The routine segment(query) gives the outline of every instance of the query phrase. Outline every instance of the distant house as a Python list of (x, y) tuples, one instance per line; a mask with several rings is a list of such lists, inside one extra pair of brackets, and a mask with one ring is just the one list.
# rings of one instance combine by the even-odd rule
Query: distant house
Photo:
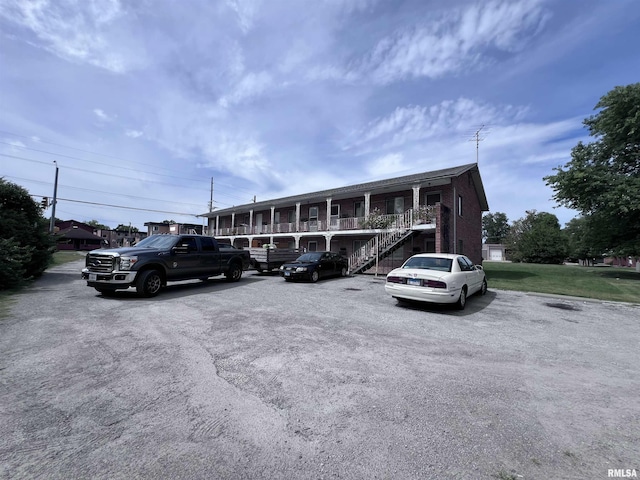
[(66, 250), (87, 251), (97, 249), (107, 245), (101, 236), (97, 235), (94, 227), (85, 223), (73, 220), (59, 221), (55, 223), (54, 237), (55, 236), (58, 250)]
[(489, 209), (478, 165), (474, 163), (451, 168), (269, 200), (236, 206), (202, 214), (209, 219), (208, 231), (219, 239), (228, 241), (239, 247), (257, 246), (268, 243), (283, 247), (292, 247), (310, 251), (325, 250), (340, 252), (349, 257), (351, 271), (356, 273), (368, 270), (380, 259), (390, 257), (397, 263), (417, 252), (464, 253), (475, 263), (482, 262), (482, 213)]
[(146, 232), (139, 232), (131, 231), (128, 229), (121, 230), (99, 229), (96, 234), (102, 238), (108, 246), (108, 248), (128, 247), (135, 244), (147, 236)]
[(483, 244), (482, 249), (482, 256), (483, 260), (492, 261), (506, 261), (506, 249), (505, 245), (499, 244)]
[(162, 234), (206, 234), (204, 225), (184, 223), (149, 222), (147, 222), (143, 225), (148, 228), (147, 235)]

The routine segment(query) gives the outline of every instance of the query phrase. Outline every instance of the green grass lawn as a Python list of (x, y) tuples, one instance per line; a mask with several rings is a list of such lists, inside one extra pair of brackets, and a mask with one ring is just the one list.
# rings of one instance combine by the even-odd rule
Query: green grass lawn
[(74, 251), (56, 251), (53, 256), (52, 262), (49, 267), (49, 268), (60, 265), (66, 263), (79, 260), (84, 258), (85, 251), (81, 253)]
[(493, 262), (484, 262), (483, 265), (490, 288), (520, 291), (566, 295), (604, 300), (640, 303), (640, 274), (633, 269), (614, 267), (585, 267), (570, 265), (548, 265)]

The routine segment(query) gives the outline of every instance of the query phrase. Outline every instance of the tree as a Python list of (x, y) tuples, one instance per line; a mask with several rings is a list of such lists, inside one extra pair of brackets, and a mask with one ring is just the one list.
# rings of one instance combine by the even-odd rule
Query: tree
[(116, 231), (121, 232), (125, 232), (138, 233), (139, 229), (136, 227), (129, 225), (119, 224), (115, 229)]
[(566, 238), (560, 228), (559, 221), (555, 215), (545, 212), (532, 211), (527, 211), (525, 217), (514, 222), (511, 227), (507, 243), (510, 254), (510, 258), (514, 261), (532, 263), (555, 264), (562, 263), (567, 253)]
[(110, 230), (111, 228), (105, 225), (98, 222), (98, 221), (94, 219), (87, 222), (86, 223), (91, 226), (97, 229), (102, 230)]
[(554, 169), (557, 173), (543, 178), (554, 191), (554, 198), (559, 204), (580, 211), (585, 218), (590, 218), (591, 227), (600, 226), (591, 230), (601, 249), (621, 254), (640, 254), (640, 83), (616, 87), (600, 99), (595, 108), (601, 111), (583, 121), (595, 141), (587, 144), (580, 142), (572, 150), (570, 163)]
[(32, 199), (28, 192), (24, 188), (0, 178), (0, 259), (0, 290), (19, 286), (29, 280), (40, 276), (48, 266), (52, 258), (55, 243), (48, 233), (48, 222), (42, 215), (40, 204)]
[(483, 216), (482, 221), (482, 231), (484, 241), (488, 244), (502, 244), (507, 237), (510, 229), (507, 217), (505, 213), (497, 212), (495, 214), (489, 213)]

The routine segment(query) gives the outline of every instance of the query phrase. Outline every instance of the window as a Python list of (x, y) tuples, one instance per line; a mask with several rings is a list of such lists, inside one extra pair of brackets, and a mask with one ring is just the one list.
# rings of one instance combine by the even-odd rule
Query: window
[(210, 252), (215, 251), (215, 247), (213, 239), (210, 237), (201, 237), (201, 242), (202, 250), (205, 252)]
[(274, 213), (274, 223), (276, 224), (280, 224), (280, 213), (281, 212), (277, 211), (275, 212)]
[(334, 217), (339, 217), (340, 213), (340, 205), (338, 204), (332, 204), (331, 207), (331, 216)]
[(471, 271), (471, 266), (466, 261), (463, 257), (458, 257), (458, 263), (461, 271)]
[(152, 229), (153, 232), (155, 232), (159, 231), (159, 227), (157, 226), (153, 226)]
[(295, 211), (291, 210), (288, 213), (288, 223), (295, 223)]
[(441, 202), (441, 194), (439, 193), (427, 193), (425, 196), (425, 204), (428, 206), (433, 206)]
[(316, 252), (317, 250), (317, 242), (315, 241), (309, 241), (308, 243), (307, 250), (310, 252)]
[(400, 214), (404, 213), (404, 197), (397, 197), (391, 198), (386, 200), (386, 214), (390, 215), (395, 214)]
[(458, 214), (459, 216), (463, 216), (463, 205), (462, 196), (458, 196)]
[(317, 221), (318, 217), (318, 207), (316, 206), (309, 208), (309, 220), (312, 221)]
[(193, 251), (197, 251), (197, 246), (196, 239), (193, 237), (185, 237), (180, 240), (178, 246), (185, 249), (189, 252)]
[(355, 203), (354, 201), (354, 216), (359, 218), (365, 216), (364, 206), (364, 202), (360, 201), (356, 201)]
[(464, 248), (463, 250), (464, 244), (463, 246), (463, 241), (464, 240), (460, 239), (458, 241), (458, 249), (457, 253), (461, 253), (460, 254), (464, 253)]

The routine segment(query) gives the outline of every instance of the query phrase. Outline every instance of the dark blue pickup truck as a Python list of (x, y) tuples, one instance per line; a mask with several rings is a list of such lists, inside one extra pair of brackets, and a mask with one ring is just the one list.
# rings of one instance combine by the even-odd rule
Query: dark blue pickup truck
[(218, 243), (214, 238), (200, 235), (176, 235), (164, 234), (150, 236), (131, 247), (93, 250), (87, 254), (85, 267), (82, 271), (82, 278), (87, 280), (87, 285), (94, 288), (105, 296), (113, 294), (117, 290), (135, 287), (139, 294), (147, 297), (156, 296), (169, 281), (193, 279), (203, 279), (224, 274), (229, 281), (239, 281), (244, 270), (248, 269), (250, 262), (250, 253), (227, 244)]

